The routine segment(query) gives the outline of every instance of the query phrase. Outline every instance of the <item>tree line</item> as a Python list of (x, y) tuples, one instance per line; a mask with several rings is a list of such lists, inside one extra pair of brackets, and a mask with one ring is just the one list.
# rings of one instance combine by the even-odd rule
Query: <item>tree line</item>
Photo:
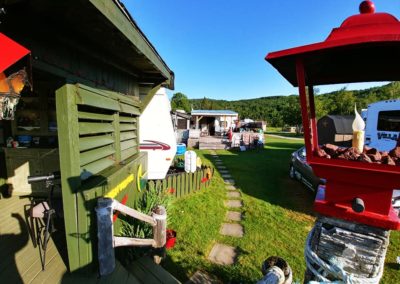
[[(173, 110), (178, 109), (183, 109), (189, 113), (192, 109), (203, 109), (214, 110), (227, 109), (238, 112), (241, 119), (248, 118), (255, 120), (262, 120), (267, 122), (269, 126), (280, 127), (287, 125), (292, 126), (301, 125), (301, 113), (298, 95), (264, 97), (253, 99), (231, 101), (223, 100), (217, 100), (204, 97), (203, 99), (188, 99), (183, 93), (177, 93), (172, 96), (171, 105)], [(390, 99), (400, 98), (400, 82), (392, 82), (380, 87), (375, 87), (363, 90), (358, 90), (350, 91), (345, 88), (332, 92), (324, 94), (319, 94), (318, 89), (315, 89), (315, 105), (317, 118), (327, 115), (354, 115), (354, 105), (356, 104), (359, 112), (373, 102)]]

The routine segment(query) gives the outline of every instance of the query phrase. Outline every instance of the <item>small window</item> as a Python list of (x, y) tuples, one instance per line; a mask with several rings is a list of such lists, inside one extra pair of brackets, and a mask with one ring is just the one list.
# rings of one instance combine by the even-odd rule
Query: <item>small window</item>
[(381, 131), (387, 131), (400, 132), (400, 110), (398, 111), (383, 111), (379, 112), (378, 121), (378, 130)]

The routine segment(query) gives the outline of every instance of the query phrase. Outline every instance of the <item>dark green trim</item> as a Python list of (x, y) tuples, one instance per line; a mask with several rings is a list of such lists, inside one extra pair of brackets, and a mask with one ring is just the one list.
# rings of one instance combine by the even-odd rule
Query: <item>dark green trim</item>
[(122, 33), (139, 51), (139, 52), (146, 56), (150, 62), (154, 65), (169, 82), (169, 86), (173, 86), (173, 79), (174, 77), (172, 71), (168, 67), (162, 60), (158, 53), (145, 37), (144, 35), (136, 25), (128, 19), (127, 15), (123, 12), (121, 8), (117, 7), (114, 1), (106, 0), (88, 0)]

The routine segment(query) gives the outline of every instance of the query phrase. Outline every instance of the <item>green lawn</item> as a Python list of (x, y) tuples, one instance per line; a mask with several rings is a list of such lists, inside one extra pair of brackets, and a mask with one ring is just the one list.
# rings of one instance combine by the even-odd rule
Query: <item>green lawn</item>
[[(242, 152), (232, 151), (217, 151), (220, 157), (231, 173), (242, 193), (244, 205), (243, 210), (245, 218), (242, 222), (246, 234), (242, 239), (220, 236), (219, 232), (226, 210), (223, 204), (226, 192), (220, 175), (216, 172), (211, 187), (202, 192), (198, 192), (175, 201), (169, 212), (169, 226), (177, 231), (177, 244), (173, 249), (168, 251), (168, 257), (165, 266), (173, 274), (183, 281), (199, 268), (216, 275), (225, 282), (255, 283), (261, 277), (260, 266), (264, 259), (272, 255), (278, 255), (288, 260), (293, 270), (295, 280), (302, 281), (305, 265), (303, 255), (304, 244), (307, 234), (313, 226), (314, 216), (312, 210), (313, 194), (300, 184), (287, 178), (288, 165), (290, 154), (301, 146), (301, 141), (267, 137), (267, 143), (264, 149)], [(237, 264), (226, 267), (211, 264), (206, 258), (215, 242), (219, 242), (237, 247), (239, 252)], [(383, 283), (400, 283), (399, 266), (395, 263), (396, 254), (400, 254), (400, 236), (398, 232), (393, 232), (384, 275)], [(199, 153), (205, 161), (211, 160), (207, 150)]]

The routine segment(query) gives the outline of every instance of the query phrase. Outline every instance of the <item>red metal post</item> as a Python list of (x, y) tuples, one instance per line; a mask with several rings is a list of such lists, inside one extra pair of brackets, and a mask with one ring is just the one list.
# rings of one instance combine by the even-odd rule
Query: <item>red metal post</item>
[(305, 144), (306, 150), (307, 160), (310, 160), (312, 156), (312, 151), (313, 151), (311, 143), (307, 143), (307, 141), (311, 141), (310, 128), (310, 120), (308, 114), (308, 109), (306, 92), (305, 79), (304, 66), (303, 62), (301, 58), (296, 59), (296, 71), (299, 91), (301, 108), (302, 116), (303, 129), (304, 133)]
[(309, 100), (310, 116), (311, 130), (311, 134), (312, 150), (314, 150), (318, 148), (318, 136), (316, 124), (316, 115), (315, 111), (314, 94), (314, 90), (312, 85), (309, 85), (308, 88)]

